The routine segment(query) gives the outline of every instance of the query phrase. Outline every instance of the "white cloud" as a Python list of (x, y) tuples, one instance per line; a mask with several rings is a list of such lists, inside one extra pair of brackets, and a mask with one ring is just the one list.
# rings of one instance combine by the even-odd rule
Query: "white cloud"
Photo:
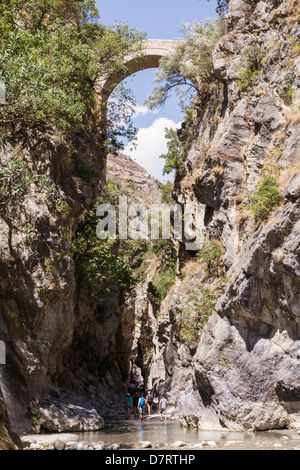
[(149, 113), (154, 114), (156, 114), (160, 111), (158, 110), (150, 110), (147, 106), (141, 105), (142, 106), (139, 105), (135, 106), (135, 109), (133, 117), (135, 118), (139, 116), (144, 116)]
[(154, 121), (150, 127), (138, 129), (137, 138), (137, 144), (135, 149), (132, 149), (131, 143), (127, 144), (123, 152), (132, 158), (152, 175), (161, 181), (167, 178), (166, 176), (162, 176), (163, 168), (165, 163), (164, 159), (159, 158), (159, 156), (167, 152), (167, 145), (165, 137), (165, 128), (172, 128), (174, 129), (179, 128), (181, 123), (177, 123), (167, 118), (159, 118)]
[(141, 106), (137, 105), (135, 108), (134, 114), (133, 117), (144, 116), (149, 112), (149, 109), (145, 106)]

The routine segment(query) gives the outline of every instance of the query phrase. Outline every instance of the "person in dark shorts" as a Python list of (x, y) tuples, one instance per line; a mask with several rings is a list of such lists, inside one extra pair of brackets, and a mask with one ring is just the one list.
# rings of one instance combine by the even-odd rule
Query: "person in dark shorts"
[(133, 397), (133, 402), (134, 416), (137, 417), (138, 417), (138, 409), (139, 397), (138, 392), (135, 392), (134, 396)]
[(147, 397), (146, 398), (146, 402), (148, 410), (148, 415), (151, 415), (152, 411), (153, 403), (153, 396), (151, 392), (152, 391), (148, 391)]

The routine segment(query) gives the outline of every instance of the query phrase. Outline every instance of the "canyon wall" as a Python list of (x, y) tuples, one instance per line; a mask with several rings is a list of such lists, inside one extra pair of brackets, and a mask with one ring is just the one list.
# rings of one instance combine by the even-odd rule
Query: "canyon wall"
[[(299, 268), (300, 141), (299, 86), (299, 5), (292, 1), (277, 2), (271, 1), (246, 2), (235, 0), (230, 2), (227, 20), (228, 32), (218, 45), (213, 55), (214, 72), (217, 80), (209, 98), (200, 99), (191, 129), (193, 140), (185, 160), (186, 177), (176, 180), (174, 195), (178, 203), (197, 202), (203, 205), (202, 230), (207, 240), (220, 246), (223, 253), (218, 262), (220, 272), (210, 274), (205, 263), (196, 254), (186, 253), (183, 244), (179, 249), (181, 272), (155, 318), (144, 316), (152, 329), (153, 347), (146, 388), (168, 392), (170, 403), (174, 405), (173, 417), (179, 419), (183, 426), (194, 426), (205, 429), (256, 430), (299, 426), (300, 411), (299, 404), (300, 370), (299, 357)], [(216, 300), (216, 307), (204, 328), (198, 328), (197, 338), (187, 337), (187, 322), (193, 320), (205, 293), (208, 288)], [(262, 213), (258, 210), (264, 196), (259, 189), (269, 176), (280, 194), (280, 200)], [(260, 68), (252, 75), (247, 69), (247, 53), (252, 49), (263, 53)]]

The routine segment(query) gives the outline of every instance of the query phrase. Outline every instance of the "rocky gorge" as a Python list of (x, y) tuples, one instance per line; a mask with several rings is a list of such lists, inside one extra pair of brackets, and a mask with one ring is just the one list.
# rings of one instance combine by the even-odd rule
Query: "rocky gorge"
[[(198, 203), (201, 209), (201, 229), (207, 250), (186, 251), (184, 241), (152, 254), (142, 245), (130, 257), (135, 270), (139, 270), (138, 283), (122, 303), (119, 290), (106, 292), (99, 303), (78, 278), (71, 243), (84, 217), (110, 182), (114, 182), (113, 190), (124, 191), (137, 202), (160, 202), (161, 186), (126, 156), (107, 156), (93, 133), (59, 134), (48, 128), (16, 129), (12, 137), (1, 143), (0, 165), (8, 165), (16, 154), (29, 170), (45, 177), (30, 184), (22, 198), (7, 202), (0, 218), (0, 338), (6, 345), (7, 364), (0, 366), (0, 449), (22, 448), (18, 435), (36, 433), (67, 433), (101, 430), (111, 417), (123, 413), (124, 392), (152, 390), (157, 397), (165, 392), (172, 407), (172, 418), (184, 427), (210, 431), (256, 431), (300, 428), (300, 342), (299, 337), (300, 293), (300, 140), (300, 53), (299, 6), (297, 0), (275, 0), (255, 1), (231, 0), (226, 18), (227, 32), (218, 43), (212, 56), (215, 81), (207, 92), (198, 97), (193, 116), (185, 128), (184, 174), (176, 175), (172, 197), (177, 204)], [(163, 298), (158, 298), (159, 276), (172, 258), (173, 281)]]

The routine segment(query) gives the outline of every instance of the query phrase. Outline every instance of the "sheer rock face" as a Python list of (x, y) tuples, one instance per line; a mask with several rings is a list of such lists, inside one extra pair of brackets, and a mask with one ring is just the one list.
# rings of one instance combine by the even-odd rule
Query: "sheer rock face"
[(0, 394), (0, 450), (17, 450), (22, 447), (19, 438), (11, 432), (8, 418), (5, 403), (3, 399), (2, 394)]
[[(207, 151), (201, 169), (197, 168), (196, 142), (185, 161), (188, 175), (183, 182), (177, 184), (177, 198), (179, 202), (193, 201), (203, 204), (203, 230), (206, 238), (220, 240), (224, 248), (224, 261), (227, 283), (224, 294), (218, 300), (216, 309), (200, 336), (196, 351), (186, 346), (175, 334), (177, 326), (172, 321), (172, 314), (177, 305), (173, 290), (166, 299), (154, 336), (159, 343), (159, 350), (153, 360), (152, 378), (160, 363), (160, 377), (151, 381), (160, 390), (168, 390), (170, 399), (175, 405), (174, 417), (178, 417), (184, 426), (197, 426), (202, 429), (260, 430), (300, 425), (300, 361), (299, 320), (300, 290), (299, 278), (300, 266), (300, 186), (299, 182), (300, 140), (299, 90), (297, 86), (300, 68), (299, 51), (295, 38), (298, 33), (295, 11), (296, 2), (257, 1), (252, 7), (246, 2), (235, 0), (231, 2), (228, 18), (229, 32), (220, 42), (214, 53), (214, 66), (216, 74), (224, 83), (224, 100), (217, 115), (207, 104), (199, 104), (200, 116), (196, 139), (206, 139)], [(278, 184), (283, 199), (261, 223), (256, 222), (250, 209), (252, 196), (261, 178), (262, 166), (274, 164), (280, 169)], [(241, 90), (237, 85), (238, 72), (245, 64), (242, 51), (253, 42), (266, 49), (261, 71), (248, 90)], [(179, 279), (176, 289), (183, 298), (193, 277), (189, 273), (183, 281)], [(291, 100), (285, 100), (284, 92), (290, 89)], [(208, 282), (198, 273), (199, 285)]]
[[(6, 345), (6, 364), (0, 367), (0, 393), (2, 389), (7, 410), (6, 420), (0, 416), (0, 421), (3, 425), (3, 439), (7, 442), (5, 429), (9, 423), (12, 430), (20, 434), (42, 428), (47, 431), (88, 430), (100, 429), (103, 425), (102, 412), (107, 414), (113, 400), (118, 402), (127, 390), (134, 323), (134, 298), (121, 307), (118, 293), (105, 294), (101, 306), (87, 293), (80, 289), (76, 280), (74, 261), (69, 253), (70, 241), (86, 211), (92, 208), (103, 187), (106, 161), (102, 147), (92, 134), (75, 135), (70, 142), (67, 135), (57, 135), (50, 129), (20, 129), (14, 136), (14, 140), (2, 147), (0, 153), (1, 164), (8, 163), (17, 152), (18, 158), (25, 163), (29, 171), (35, 171), (41, 177), (46, 175), (56, 188), (54, 206), (50, 206), (46, 191), (39, 192), (34, 185), (25, 197), (7, 207), (7, 214), (0, 219), (0, 313), (0, 338)], [(158, 182), (131, 160), (121, 156), (109, 164), (115, 166), (116, 173), (122, 168), (123, 184), (132, 182), (140, 187), (140, 198), (134, 201), (149, 203), (153, 191), (153, 202), (157, 202), (160, 194)], [(59, 201), (69, 205), (70, 211), (56, 210)], [(87, 401), (87, 397), (96, 399), (92, 407)], [(100, 406), (97, 399), (104, 400), (99, 412), (94, 409)], [(120, 176), (113, 174), (115, 180), (120, 180)], [(124, 179), (126, 167), (128, 180)], [(64, 395), (63, 390), (70, 391)]]
[(156, 178), (152, 176), (143, 168), (130, 157), (119, 152), (117, 155), (112, 154), (108, 154), (107, 159), (107, 173), (106, 171), (107, 180), (117, 181), (117, 182), (125, 193), (130, 195), (133, 202), (139, 204), (139, 203), (149, 207), (153, 204), (160, 204), (161, 200), (161, 183)]
[(55, 185), (55, 192), (50, 202), (46, 188), (40, 191), (33, 184), (27, 194), (18, 201), (9, 203), (3, 216), (0, 221), (0, 257), (1, 261), (0, 280), (0, 302), (1, 306), (0, 337), (6, 346), (6, 364), (1, 367), (0, 389), (3, 393), (12, 430), (19, 433), (32, 430), (33, 422), (28, 409), (37, 410), (54, 378), (61, 374), (64, 367), (62, 354), (72, 343), (78, 324), (78, 311), (75, 307), (76, 295), (75, 265), (68, 252), (70, 240), (84, 211), (89, 208), (99, 193), (103, 184), (103, 173), (105, 162), (101, 147), (94, 136), (86, 134), (73, 136), (72, 141), (65, 135), (60, 135), (49, 129), (16, 129), (13, 138), (1, 148), (0, 159), (2, 164), (9, 162), (15, 154), (24, 163), (29, 171), (37, 172), (39, 180), (46, 175), (49, 183)]

